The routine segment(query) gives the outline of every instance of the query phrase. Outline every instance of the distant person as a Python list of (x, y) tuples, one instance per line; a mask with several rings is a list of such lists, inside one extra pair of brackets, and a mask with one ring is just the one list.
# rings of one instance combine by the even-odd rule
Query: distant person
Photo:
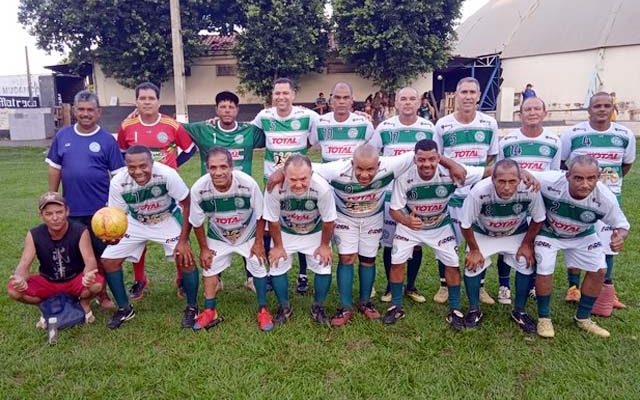
[(616, 92), (611, 92), (610, 95), (612, 104), (612, 108), (613, 110), (611, 114), (610, 120), (614, 122), (617, 120), (617, 116), (619, 115), (619, 110), (617, 106)]
[(327, 112), (328, 104), (323, 92), (320, 92), (318, 96), (315, 101), (315, 105), (314, 109), (319, 115), (323, 115)]
[(430, 121), (434, 121), (435, 117), (435, 109), (431, 104), (428, 98), (427, 97), (423, 97), (421, 101), (421, 104), (418, 110), (417, 115), (420, 117)]
[(529, 84), (526, 85), (525, 89), (522, 93), (522, 99), (523, 103), (527, 98), (533, 97), (536, 97), (536, 93), (533, 89), (533, 85), (529, 83)]

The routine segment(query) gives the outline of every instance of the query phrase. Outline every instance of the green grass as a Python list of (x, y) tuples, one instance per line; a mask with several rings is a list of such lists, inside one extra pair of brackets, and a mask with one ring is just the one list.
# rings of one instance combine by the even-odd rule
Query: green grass
[[(406, 303), (407, 317), (392, 327), (358, 317), (346, 327), (331, 330), (314, 325), (308, 316), (311, 298), (290, 294), (295, 312), (292, 322), (267, 334), (257, 330), (254, 295), (241, 287), (245, 276), (238, 258), (224, 276), (225, 288), (218, 298), (219, 309), (227, 321), (209, 332), (195, 332), (179, 329), (183, 302), (176, 300), (173, 284), (175, 267), (162, 259), (160, 246), (151, 245), (147, 260), (151, 286), (145, 298), (136, 305), (137, 317), (115, 332), (106, 329), (107, 314), (98, 310), (96, 324), (63, 331), (58, 346), (48, 347), (44, 333), (34, 328), (38, 313), (36, 308), (15, 303), (0, 295), (0, 361), (0, 399), (202, 398), (233, 399), (283, 398), (288, 399), (325, 398), (345, 399), (436, 398), (536, 399), (581, 398), (638, 398), (638, 377), (640, 370), (639, 331), (640, 279), (635, 268), (639, 245), (637, 230), (633, 230), (624, 251), (617, 259), (615, 276), (619, 295), (630, 309), (616, 312), (612, 318), (597, 320), (613, 334), (607, 341), (580, 332), (570, 321), (576, 307), (561, 301), (566, 287), (565, 268), (558, 264), (552, 308), (557, 337), (551, 341), (523, 335), (510, 321), (508, 306), (485, 306), (485, 321), (479, 330), (453, 334), (444, 322), (447, 307), (428, 302), (422, 306)], [(47, 189), (47, 175), (43, 149), (4, 149), (0, 149), (0, 200), (3, 205), (0, 226), (0, 275), (5, 283), (17, 263), (26, 231), (37, 223), (36, 203), (38, 195)], [(640, 212), (635, 206), (635, 196), (639, 195), (640, 172), (632, 171), (625, 183), (625, 201), (628, 218), (635, 227), (640, 221)], [(437, 288), (437, 272), (431, 251), (426, 251), (417, 286), (430, 298)], [(189, 185), (195, 181), (199, 168), (198, 160), (192, 160), (180, 171)], [(497, 293), (497, 274), (494, 267), (487, 274), (489, 292)], [(332, 313), (338, 303), (334, 278), (327, 306)], [(375, 287), (382, 293), (385, 281), (380, 261)], [(257, 155), (255, 176), (261, 181), (261, 155)], [(534, 304), (529, 303), (529, 312), (535, 313)], [(129, 264), (125, 272), (130, 280)]]

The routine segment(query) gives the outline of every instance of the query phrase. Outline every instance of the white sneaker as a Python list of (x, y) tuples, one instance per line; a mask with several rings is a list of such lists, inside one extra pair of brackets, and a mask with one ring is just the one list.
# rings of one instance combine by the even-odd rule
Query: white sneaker
[(495, 304), (495, 300), (490, 296), (484, 287), (482, 287), (481, 286), (479, 295), (480, 294), (479, 299), (480, 297), (480, 302), (484, 304), (491, 305)]
[(434, 302), (441, 304), (443, 304), (447, 303), (448, 299), (448, 288), (445, 286), (440, 286), (433, 298)]
[(499, 287), (498, 298), (498, 302), (501, 304), (509, 305), (512, 303), (511, 298), (511, 292), (509, 288), (505, 286), (501, 286)]
[(47, 325), (46, 321), (42, 315), (41, 315), (38, 321), (35, 326), (37, 329), (41, 329), (45, 330), (47, 329)]
[(598, 324), (589, 318), (585, 319), (579, 319), (574, 316), (574, 320), (577, 326), (581, 329), (588, 332), (601, 337), (606, 338), (610, 337), (610, 333), (606, 330), (597, 325)]
[(545, 338), (553, 338), (555, 335), (554, 327), (550, 318), (539, 318), (538, 321), (536, 330), (538, 335)]

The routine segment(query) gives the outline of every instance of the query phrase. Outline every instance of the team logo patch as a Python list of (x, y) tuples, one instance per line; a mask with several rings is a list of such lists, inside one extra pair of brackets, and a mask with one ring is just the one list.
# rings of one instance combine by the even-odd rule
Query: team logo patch
[(151, 192), (154, 197), (160, 196), (162, 193), (162, 189), (160, 187), (154, 186), (153, 188), (152, 186)]
[(513, 205), (512, 209), (515, 214), (518, 214), (522, 212), (523, 208), (522, 204), (518, 203), (517, 203)]
[(353, 189), (354, 188), (350, 185), (346, 185), (344, 191), (347, 193), (352, 193)]
[(157, 136), (158, 141), (162, 143), (166, 143), (167, 142), (169, 138), (167, 133), (163, 132), (159, 132)]
[(591, 211), (583, 211), (580, 215), (580, 220), (586, 223), (590, 223), (595, 221), (596, 219), (595, 213)]
[(235, 143), (239, 145), (243, 143), (244, 141), (244, 136), (239, 134), (234, 137), (234, 139)]
[(291, 128), (294, 130), (299, 130), (301, 128), (301, 124), (299, 120), (293, 120), (291, 123)]
[(308, 210), (313, 210), (315, 207), (315, 203), (311, 200), (307, 200), (305, 203), (305, 209)]
[(416, 200), (418, 196), (417, 193), (418, 192), (414, 189), (412, 189), (408, 194), (408, 198), (411, 200)]
[(440, 185), (440, 186), (437, 187), (435, 191), (436, 196), (442, 198), (448, 195), (448, 191), (445, 186)]
[(426, 134), (423, 132), (417, 132), (415, 136), (415, 140), (418, 141), (425, 139), (426, 139)]
[(101, 149), (101, 147), (99, 143), (97, 142), (91, 142), (89, 146), (90, 151), (91, 151), (95, 153), (99, 152)]
[(352, 139), (356, 138), (358, 134), (358, 132), (356, 128), (350, 128), (347, 133), (348, 137)]
[(611, 144), (615, 146), (622, 146), (623, 144), (623, 143), (622, 139), (616, 136), (613, 136), (611, 139)]
[(544, 145), (539, 148), (539, 150), (540, 154), (544, 156), (549, 156), (551, 152), (551, 150), (548, 146)]
[(244, 207), (245, 203), (245, 200), (242, 198), (235, 198), (234, 202), (235, 206), (235, 207), (240, 208)]
[(476, 133), (474, 135), (475, 140), (478, 142), (483, 142), (485, 138), (485, 133), (481, 131), (476, 131)]

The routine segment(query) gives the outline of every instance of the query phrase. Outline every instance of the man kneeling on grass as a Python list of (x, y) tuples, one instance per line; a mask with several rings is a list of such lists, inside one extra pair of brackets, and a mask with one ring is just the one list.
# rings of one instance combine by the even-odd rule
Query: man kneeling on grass
[[(24, 249), (19, 263), (7, 286), (9, 296), (16, 301), (36, 305), (57, 294), (63, 293), (79, 298), (80, 303), (85, 312), (85, 323), (95, 322), (90, 306), (91, 300), (102, 290), (104, 278), (97, 273), (97, 263), (92, 249), (91, 240), (87, 229), (83, 224), (68, 221), (69, 210), (61, 194), (54, 192), (47, 192), (39, 198), (39, 215), (44, 223), (28, 231), (26, 236)], [(31, 265), (36, 256), (40, 264), (38, 274), (28, 275)], [(46, 321), (41, 317), (35, 327), (45, 329)]]

